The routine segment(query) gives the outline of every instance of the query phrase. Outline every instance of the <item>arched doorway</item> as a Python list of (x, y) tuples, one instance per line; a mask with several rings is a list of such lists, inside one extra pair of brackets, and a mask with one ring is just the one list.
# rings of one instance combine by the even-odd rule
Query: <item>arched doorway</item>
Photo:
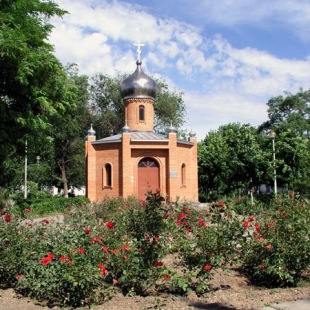
[(144, 200), (146, 197), (146, 192), (151, 191), (155, 192), (157, 190), (156, 189), (160, 188), (159, 179), (160, 174), (159, 173), (159, 165), (157, 161), (152, 158), (148, 157), (141, 159), (138, 164), (138, 195), (139, 199)]

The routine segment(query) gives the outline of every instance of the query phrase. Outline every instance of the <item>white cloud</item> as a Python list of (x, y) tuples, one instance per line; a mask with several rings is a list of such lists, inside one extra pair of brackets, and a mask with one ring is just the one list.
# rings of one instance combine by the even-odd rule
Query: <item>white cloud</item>
[(261, 100), (254, 96), (244, 96), (244, 94), (239, 94), (234, 92), (224, 93), (218, 92), (220, 93), (206, 93), (202, 94), (192, 93), (186, 93), (185, 100), (187, 107), (187, 116), (188, 120), (186, 125), (196, 133), (198, 139), (200, 140), (204, 138), (208, 131), (213, 130), (217, 130), (221, 125), (238, 122), (244, 124), (250, 123), (253, 126), (258, 126), (267, 120), (267, 107), (264, 101)]
[[(73, 62), (78, 64), (81, 73), (91, 75), (100, 72), (113, 76), (119, 73), (132, 73), (135, 69), (137, 56), (133, 43), (140, 39), (146, 45), (142, 50), (143, 70), (148, 74), (164, 77), (169, 86), (176, 86), (184, 92), (188, 113), (188, 124), (194, 124), (193, 129), (198, 132), (201, 138), (211, 129), (215, 129), (228, 122), (240, 122), (258, 125), (267, 119), (266, 103), (270, 97), (280, 95), (284, 90), (295, 91), (302, 87), (309, 88), (310, 74), (310, 56), (304, 60), (279, 58), (267, 52), (251, 48), (237, 48), (217, 34), (205, 38), (199, 29), (171, 18), (158, 18), (145, 11), (139, 6), (116, 1), (90, 1), (84, 0), (70, 1), (60, 0), (59, 5), (71, 13), (62, 19), (53, 19), (53, 24), (56, 26), (51, 36), (51, 42), (55, 45), (57, 57), (64, 63)], [(212, 1), (203, 2), (206, 6), (206, 19), (211, 15), (215, 22), (220, 22), (225, 13), (227, 19), (221, 23), (237, 24), (249, 22), (252, 17), (256, 21), (272, 16), (279, 11), (273, 4), (268, 5), (271, 12), (267, 12), (267, 1), (263, 1), (257, 10), (250, 9), (245, 15), (246, 7), (239, 2), (226, 0), (216, 3)], [(292, 1), (283, 1), (283, 7), (292, 9)], [(301, 6), (297, 3), (294, 17), (301, 13)], [(249, 0), (249, 6), (254, 7), (258, 0)], [(306, 12), (309, 6), (305, 5)]]

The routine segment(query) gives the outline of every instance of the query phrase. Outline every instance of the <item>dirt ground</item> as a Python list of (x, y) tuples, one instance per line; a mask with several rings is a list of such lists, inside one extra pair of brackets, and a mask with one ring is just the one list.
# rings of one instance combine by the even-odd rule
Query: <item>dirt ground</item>
[[(202, 297), (197, 297), (194, 293), (190, 293), (187, 297), (182, 297), (167, 295), (140, 297), (126, 297), (121, 294), (117, 295), (102, 305), (90, 307), (94, 310), (103, 310), (107, 309), (112, 310), (161, 309), (165, 310), (176, 309), (184, 310), (189, 309), (229, 310), (232, 309), (245, 310), (259, 308), (274, 303), (301, 299), (310, 298), (310, 284), (304, 287), (281, 289), (263, 289), (249, 285), (245, 277), (239, 274), (237, 270), (229, 271), (217, 271), (212, 282), (213, 291), (206, 294)], [(39, 310), (48, 309), (48, 307), (33, 300), (19, 296), (11, 289), (0, 290), (0, 310)], [(60, 309), (57, 306), (52, 309)], [(78, 308), (82, 310), (88, 308)]]

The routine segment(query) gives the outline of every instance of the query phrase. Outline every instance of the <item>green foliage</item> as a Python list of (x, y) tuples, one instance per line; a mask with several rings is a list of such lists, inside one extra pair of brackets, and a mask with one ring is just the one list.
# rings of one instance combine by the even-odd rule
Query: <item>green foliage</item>
[[(287, 131), (283, 132), (279, 132), (275, 139), (276, 153), (276, 161), (277, 177), (279, 185), (286, 186), (293, 189), (294, 184), (303, 181), (308, 181), (309, 185), (310, 175), (310, 141), (304, 137), (296, 134), (292, 131)], [(306, 192), (306, 187), (300, 189), (302, 192)]]
[(49, 192), (44, 191), (40, 191), (36, 189), (36, 185), (32, 186), (30, 182), (30, 192), (25, 200), (23, 192), (18, 192), (11, 197), (14, 202), (14, 207), (12, 208), (12, 212), (18, 214), (23, 217), (31, 216), (32, 217), (58, 213), (62, 213), (66, 211), (68, 207), (76, 207), (83, 204), (87, 203), (88, 199), (84, 197), (72, 197), (68, 198), (56, 196), (53, 197)]
[(208, 134), (203, 142), (198, 145), (199, 186), (202, 193), (206, 193), (211, 191), (230, 193), (239, 190), (252, 187), (268, 179), (268, 173), (271, 167), (268, 157), (269, 153), (264, 150), (261, 146), (262, 137), (257, 133), (256, 129), (248, 125), (234, 124), (229, 124), (220, 127), (218, 131), (212, 131)]
[(302, 200), (291, 199), (289, 200), (281, 200), (275, 201), (273, 208), (260, 213), (256, 218), (245, 218), (244, 222), (245, 236), (242, 255), (243, 267), (246, 273), (254, 283), (268, 287), (276, 287), (297, 286), (302, 274), (310, 265), (310, 245), (309, 241), (310, 235), (309, 231), (310, 219), (310, 214), (309, 203)]
[(181, 245), (179, 249), (181, 259), (195, 281), (189, 284), (189, 288), (195, 290), (197, 294), (202, 294), (210, 289), (206, 281), (212, 279), (212, 271), (217, 268), (224, 268), (229, 264), (236, 263), (239, 255), (239, 245), (238, 241), (241, 237), (240, 223), (233, 209), (223, 202), (220, 201), (211, 205), (209, 211), (199, 212), (194, 212), (190, 209), (186, 208), (181, 211), (177, 217), (177, 224), (181, 232), (185, 230), (185, 234), (180, 234), (182, 237), (180, 241)]
[(271, 98), (267, 103), (268, 109), (268, 114), (269, 120), (261, 125), (259, 128), (260, 131), (265, 131), (267, 132), (273, 129), (279, 132), (285, 132), (290, 131), (294, 132), (297, 136), (306, 136), (309, 141), (310, 125), (309, 121), (310, 109), (310, 90), (305, 91), (301, 90), (295, 94), (293, 94), (286, 92), (284, 96), (279, 96)]
[(165, 80), (161, 79), (160, 80), (156, 80), (157, 86), (156, 98), (154, 107), (155, 113), (155, 123), (154, 125), (155, 129), (163, 128), (168, 127), (172, 125), (177, 128), (183, 125), (186, 112), (185, 105), (183, 99), (183, 93), (178, 92), (175, 90), (173, 91), (169, 90), (168, 86)]
[(1, 1), (0, 8), (0, 111), (1, 116), (0, 131), (0, 184), (4, 184), (3, 172), (3, 161), (12, 149), (11, 145), (16, 146), (21, 140), (25, 140), (29, 134), (46, 138), (46, 131), (51, 125), (49, 118), (53, 114), (62, 113), (74, 105), (72, 99), (74, 91), (61, 64), (53, 54), (53, 46), (46, 41), (52, 29), (49, 19), (57, 16), (62, 17), (66, 12), (60, 9), (54, 1), (27, 0)]

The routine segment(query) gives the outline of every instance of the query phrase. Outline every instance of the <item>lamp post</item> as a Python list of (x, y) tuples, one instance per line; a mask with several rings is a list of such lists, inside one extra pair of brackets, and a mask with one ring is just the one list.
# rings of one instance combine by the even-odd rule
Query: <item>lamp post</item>
[(24, 171), (24, 199), (27, 199), (27, 139), (25, 142), (25, 156)]
[(276, 168), (276, 164), (275, 147), (275, 141), (276, 133), (273, 131), (271, 131), (269, 135), (272, 140), (273, 157), (274, 176), (274, 195), (277, 196), (277, 181)]

